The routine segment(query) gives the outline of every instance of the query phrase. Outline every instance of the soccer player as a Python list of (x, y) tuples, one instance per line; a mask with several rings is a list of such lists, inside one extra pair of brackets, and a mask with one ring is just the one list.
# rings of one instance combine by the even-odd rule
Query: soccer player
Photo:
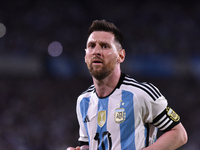
[[(123, 36), (120, 30), (112, 23), (107, 22), (104, 20), (95, 20), (89, 29), (89, 34), (85, 51), (85, 61), (93, 80), (93, 84), (83, 93), (78, 97), (77, 104), (77, 115), (80, 127), (79, 134), (80, 134), (79, 141), (79, 146), (75, 148), (70, 147), (66, 150), (79, 150), (81, 145), (89, 145), (89, 150), (171, 150), (177, 149), (187, 142), (187, 134), (180, 120), (180, 116), (171, 108), (170, 108), (166, 99), (155, 86), (149, 83), (141, 83), (135, 80), (131, 77), (121, 72), (120, 65), (125, 59), (125, 51), (122, 47)], [(156, 137), (157, 131), (158, 129), (164, 132), (158, 139)]]

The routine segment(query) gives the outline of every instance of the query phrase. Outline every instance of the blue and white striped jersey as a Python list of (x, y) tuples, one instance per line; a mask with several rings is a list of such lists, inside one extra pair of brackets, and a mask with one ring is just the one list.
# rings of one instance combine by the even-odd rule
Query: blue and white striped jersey
[(117, 86), (111, 94), (106, 97), (100, 97), (96, 94), (94, 85), (90, 86), (87, 91), (86, 91), (78, 97), (77, 104), (77, 115), (80, 127), (79, 134), (80, 134), (79, 141), (85, 142), (89, 142), (90, 150), (139, 150), (150, 145), (155, 142), (157, 133), (157, 128), (164, 132), (169, 130), (180, 122), (180, 118), (170, 107), (169, 109), (167, 101), (165, 98), (159, 91), (155, 86), (149, 83), (140, 83), (128, 76), (122, 73), (120, 80)]

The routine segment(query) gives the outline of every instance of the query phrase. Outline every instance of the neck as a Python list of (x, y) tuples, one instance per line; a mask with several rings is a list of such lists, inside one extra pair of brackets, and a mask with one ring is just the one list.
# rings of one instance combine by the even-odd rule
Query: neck
[(114, 70), (110, 75), (105, 78), (101, 80), (98, 80), (93, 77), (93, 81), (96, 89), (96, 91), (99, 97), (105, 97), (107, 96), (114, 90), (118, 83), (121, 75), (121, 71), (119, 68), (118, 70)]

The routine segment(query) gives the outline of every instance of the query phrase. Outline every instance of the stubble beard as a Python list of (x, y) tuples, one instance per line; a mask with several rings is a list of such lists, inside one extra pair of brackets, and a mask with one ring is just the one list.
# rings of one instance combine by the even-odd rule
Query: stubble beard
[(110, 63), (106, 65), (103, 63), (101, 64), (104, 65), (100, 68), (96, 68), (92, 66), (92, 64), (91, 62), (88, 66), (89, 71), (92, 76), (96, 79), (98, 80), (102, 80), (104, 79), (111, 74), (111, 73), (114, 69), (114, 65), (111, 63)]

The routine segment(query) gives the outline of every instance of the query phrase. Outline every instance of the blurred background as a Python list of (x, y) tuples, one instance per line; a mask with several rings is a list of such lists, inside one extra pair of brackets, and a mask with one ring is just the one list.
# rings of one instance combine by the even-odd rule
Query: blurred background
[(7, 0), (0, 3), (0, 150), (64, 150), (69, 146), (76, 146), (78, 137), (78, 124), (75, 109), (77, 97), (93, 83), (84, 62), (84, 53), (87, 37), (87, 31), (93, 20), (100, 19), (105, 19), (113, 23), (123, 31), (125, 39), (124, 46), (126, 53), (126, 59), (122, 66), (122, 71), (134, 77), (136, 80), (150, 82), (159, 88), (161, 92), (168, 100), (169, 104), (181, 117), (182, 122), (188, 132), (189, 140), (187, 144), (179, 149), (182, 150), (200, 150), (200, 129), (200, 108), (200, 49), (200, 2), (192, 0), (190, 1), (175, 1), (169, 0), (165, 2), (161, 1), (104, 0), (100, 1), (94, 0), (85, 0), (63, 1), (53, 0), (49, 1), (39, 0), (25, 0), (17, 1)]

